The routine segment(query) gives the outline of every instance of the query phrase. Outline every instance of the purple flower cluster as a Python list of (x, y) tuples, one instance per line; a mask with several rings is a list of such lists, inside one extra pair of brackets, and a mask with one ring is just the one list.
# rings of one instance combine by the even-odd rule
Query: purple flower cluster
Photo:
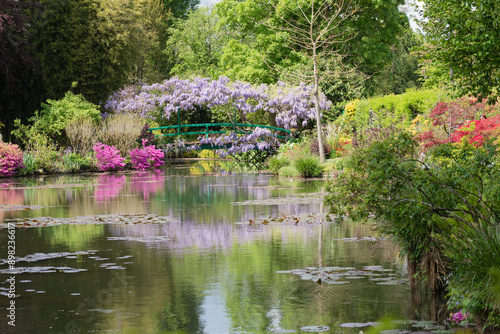
[[(305, 85), (294, 87), (288, 87), (280, 81), (276, 87), (261, 85), (257, 87), (241, 82), (232, 82), (226, 77), (221, 76), (216, 80), (211, 80), (204, 78), (196, 78), (192, 80), (182, 80), (176, 77), (155, 84), (142, 86), (140, 92), (131, 87), (127, 87), (111, 96), (104, 107), (113, 112), (132, 112), (147, 116), (152, 111), (163, 111), (163, 117), (168, 119), (179, 111), (189, 111), (198, 108), (210, 108), (220, 106), (231, 109), (235, 108), (244, 115), (261, 111), (269, 112), (275, 116), (275, 123), (280, 127), (288, 129), (307, 125), (308, 121), (315, 118), (315, 110), (312, 93), (313, 87)], [(215, 146), (221, 146), (230, 142), (234, 144), (230, 149), (218, 153), (223, 155), (246, 152), (253, 149), (265, 150), (277, 143), (276, 137), (268, 129), (257, 128), (251, 133), (240, 136), (235, 133), (201, 140), (200, 144), (211, 144)], [(329, 110), (332, 104), (321, 94), (320, 110)], [(187, 148), (195, 149), (199, 146)]]
[[(140, 92), (131, 86), (125, 88), (110, 96), (105, 105), (106, 109), (115, 112), (134, 112), (145, 116), (151, 111), (162, 108), (164, 117), (169, 119), (172, 114), (176, 114), (178, 109), (187, 111), (204, 106), (208, 108), (219, 106), (235, 107), (244, 114), (252, 113), (262, 110), (275, 114), (276, 124), (287, 129), (301, 125), (306, 125), (307, 121), (315, 118), (315, 111), (312, 96), (312, 86), (302, 85), (290, 88), (280, 82), (275, 90), (270, 94), (271, 88), (265, 84), (255, 87), (247, 83), (239, 82), (232, 83), (227, 77), (220, 76), (216, 81), (205, 78), (196, 78), (192, 80), (182, 80), (177, 77), (147, 86), (142, 86)], [(328, 111), (331, 107), (331, 103), (321, 94), (320, 109)]]
[(185, 140), (181, 138), (177, 138), (174, 143), (165, 145), (165, 150), (168, 151), (175, 151), (176, 149), (180, 151), (197, 149), (192, 147), (194, 146), (186, 147), (186, 142)]
[[(288, 89), (284, 83), (280, 82), (278, 84), (277, 94), (272, 98), (268, 100), (266, 104), (269, 111), (275, 115), (276, 124), (286, 129), (297, 128), (299, 125), (306, 126), (309, 120), (315, 118), (315, 109), (312, 97), (313, 86), (309, 86), (302, 84), (300, 86), (289, 88)], [(320, 110), (329, 110), (331, 107), (331, 102), (327, 100), (323, 94), (320, 100)]]
[(141, 149), (135, 148), (129, 152), (131, 161), (132, 168), (140, 170), (145, 170), (151, 168), (156, 168), (164, 165), (164, 153), (160, 149), (156, 149), (154, 145), (146, 146), (148, 140), (142, 140), (143, 148)]
[(247, 152), (251, 150), (266, 150), (274, 146), (277, 147), (279, 144), (277, 139), (271, 130), (264, 128), (257, 127), (251, 132), (239, 136), (232, 132), (226, 135), (206, 138), (202, 137), (199, 138), (200, 144), (207, 144), (218, 147), (223, 146), (229, 143), (233, 144), (227, 149), (221, 149), (217, 150), (217, 154), (222, 157), (235, 154)]
[(121, 157), (119, 151), (116, 147), (107, 145), (100, 143), (95, 143), (93, 148), (97, 162), (97, 167), (102, 171), (114, 170), (118, 168), (121, 168), (125, 166), (124, 158)]
[(24, 168), (23, 163), (23, 153), (18, 146), (13, 144), (7, 143), (0, 141), (0, 177), (10, 177), (16, 173), (19, 168)]

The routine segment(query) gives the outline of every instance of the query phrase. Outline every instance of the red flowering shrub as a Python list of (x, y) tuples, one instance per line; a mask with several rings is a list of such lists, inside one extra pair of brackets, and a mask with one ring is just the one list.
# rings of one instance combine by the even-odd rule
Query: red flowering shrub
[(24, 168), (23, 163), (23, 153), (16, 144), (5, 143), (0, 141), (0, 177), (9, 177), (15, 174), (19, 168)]
[(466, 124), (462, 126), (454, 132), (451, 138), (451, 142), (458, 142), (465, 138), (471, 143), (477, 146), (481, 146), (487, 138), (491, 138), (495, 131), (495, 130), (500, 128), (500, 114), (491, 118), (482, 119), (475, 121), (471, 121)]
[(431, 120), (432, 128), (417, 135), (417, 139), (422, 143), (424, 148), (428, 148), (440, 144), (447, 142), (457, 142), (465, 137), (469, 138), (471, 143), (482, 144), (491, 131), (498, 127), (498, 117), (495, 113), (495, 106), (490, 106), (475, 98), (471, 97), (465, 97), (446, 103), (441, 101), (437, 104), (429, 115)]

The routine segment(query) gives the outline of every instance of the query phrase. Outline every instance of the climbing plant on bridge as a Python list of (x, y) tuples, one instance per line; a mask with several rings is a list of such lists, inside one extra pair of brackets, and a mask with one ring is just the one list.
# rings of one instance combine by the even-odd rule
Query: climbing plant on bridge
[[(161, 125), (166, 125), (180, 123), (187, 124), (191, 123), (226, 122), (235, 125), (222, 134), (199, 138), (201, 143), (217, 145), (232, 143), (228, 149), (218, 152), (223, 155), (245, 152), (253, 149), (266, 150), (277, 143), (275, 133), (270, 130), (257, 127), (251, 132), (239, 130), (236, 125), (240, 123), (247, 123), (282, 127), (287, 130), (304, 128), (315, 117), (314, 104), (312, 97), (312, 86), (303, 85), (291, 87), (281, 82), (274, 86), (261, 85), (255, 86), (241, 82), (232, 82), (226, 77), (220, 77), (217, 81), (204, 78), (196, 78), (192, 80), (183, 80), (175, 77), (160, 83), (135, 87), (126, 87), (112, 95), (106, 103), (105, 107), (108, 111), (116, 113), (136, 113), (146, 117), (156, 118)], [(331, 103), (321, 94), (320, 110), (330, 110)]]

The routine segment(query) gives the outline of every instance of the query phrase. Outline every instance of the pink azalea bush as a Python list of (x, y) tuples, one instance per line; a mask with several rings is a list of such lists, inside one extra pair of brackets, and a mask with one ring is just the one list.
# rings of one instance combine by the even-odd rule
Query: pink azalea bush
[(18, 145), (11, 144), (9, 143), (5, 143), (0, 141), (0, 177), (9, 177), (15, 174), (19, 168), (24, 168), (23, 163), (23, 152), (19, 149)]
[(102, 171), (114, 170), (125, 166), (124, 158), (120, 156), (120, 152), (116, 147), (107, 145), (100, 143), (95, 143), (93, 148), (97, 162), (97, 167)]
[(135, 148), (129, 152), (132, 168), (140, 170), (145, 170), (151, 168), (156, 168), (164, 165), (164, 153), (160, 149), (156, 149), (154, 145), (146, 146), (147, 140), (143, 139), (142, 141), (143, 149)]
[(448, 319), (458, 324), (460, 324), (465, 321), (467, 321), (468, 318), (470, 318), (470, 314), (468, 313), (463, 314), (461, 309), (459, 312), (454, 313), (450, 313), (450, 318)]

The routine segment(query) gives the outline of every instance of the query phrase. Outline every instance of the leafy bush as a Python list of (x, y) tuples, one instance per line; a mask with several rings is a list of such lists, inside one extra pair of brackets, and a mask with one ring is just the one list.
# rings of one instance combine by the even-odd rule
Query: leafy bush
[(497, 298), (494, 293), (494, 279), (491, 268), (500, 268), (500, 228), (496, 226), (487, 226), (479, 229), (466, 226), (462, 231), (456, 230), (451, 239), (446, 240), (446, 252), (452, 262), (453, 273), (449, 275), (448, 298), (448, 304), (454, 307), (462, 308), (475, 315), (475, 320), (478, 328), (485, 327), (500, 327), (500, 310)]
[(198, 157), (204, 159), (218, 159), (219, 157), (214, 150), (210, 150), (206, 149), (207, 150), (202, 150), (198, 153)]
[(402, 128), (410, 126), (411, 122), (417, 115), (422, 114), (432, 109), (435, 105), (446, 97), (445, 92), (440, 90), (431, 89), (425, 90), (412, 90), (400, 95), (389, 95), (362, 100), (357, 102), (355, 108), (355, 121), (357, 130), (360, 131), (369, 127), (386, 127), (392, 125)]
[(24, 167), (23, 164), (23, 153), (18, 146), (0, 141), (0, 177), (9, 177), (15, 174), (19, 169)]
[(29, 153), (25, 153), (23, 156), (23, 165), (26, 167), (20, 172), (23, 174), (31, 174), (35, 172), (37, 168), (36, 162), (34, 157), (33, 154)]
[(96, 164), (99, 170), (103, 171), (114, 170), (125, 166), (124, 158), (121, 157), (119, 150), (112, 146), (110, 146), (100, 143), (96, 143), (93, 147), (94, 152), (96, 159)]
[(319, 159), (315, 157), (304, 157), (294, 160), (294, 168), (298, 171), (299, 175), (305, 178), (320, 177), (323, 173), (323, 168), (320, 163)]
[(280, 168), (278, 172), (279, 176), (288, 177), (296, 177), (300, 176), (299, 172), (297, 170), (294, 166), (290, 165), (289, 166), (285, 166)]
[(163, 160), (164, 158), (164, 153), (160, 149), (156, 149), (154, 145), (146, 146), (147, 140), (143, 140), (143, 149), (137, 149), (139, 148), (134, 149), (129, 152), (132, 168), (140, 170), (145, 170), (151, 168), (156, 168), (161, 166), (165, 164)]
[(70, 152), (63, 155), (62, 159), (64, 172), (76, 172), (84, 170), (87, 170), (91, 168), (93, 164), (93, 160), (90, 155), (84, 156), (74, 153)]
[(332, 212), (341, 215), (348, 212), (353, 220), (366, 218), (370, 213), (375, 213), (378, 229), (385, 234), (393, 237), (407, 256), (411, 278), (417, 273), (427, 276), (428, 287), (435, 291), (442, 289), (446, 280), (450, 299), (449, 304), (452, 308), (461, 307), (475, 316), (476, 322), (484, 328), (500, 328), (500, 307), (493, 294), (494, 284), (490, 268), (500, 268), (500, 190), (497, 183), (500, 178), (500, 152), (491, 140), (486, 140), (481, 147), (467, 141), (442, 144), (429, 149), (425, 155), (420, 155), (419, 145), (410, 134), (404, 133), (374, 142), (369, 146), (357, 150), (350, 155), (344, 172), (328, 183), (326, 202), (332, 207)]
[[(17, 129), (12, 132), (21, 141), (29, 140), (34, 134), (39, 133), (55, 138), (56, 142), (61, 145), (65, 145), (67, 140), (65, 133), (65, 129), (68, 123), (89, 119), (97, 123), (101, 118), (101, 113), (96, 105), (89, 102), (80, 94), (76, 95), (71, 92), (67, 92), (64, 98), (57, 100), (47, 100), (47, 103), (42, 104), (43, 109), (39, 112), (35, 112), (35, 115), (29, 119), (32, 125), (21, 125), (19, 120), (16, 120), (15, 125)], [(27, 133), (32, 131), (31, 135)]]
[(270, 171), (274, 173), (275, 174), (279, 174), (279, 170), (283, 167), (290, 165), (290, 162), (288, 158), (283, 156), (276, 155), (271, 157), (267, 160), (267, 165)]

